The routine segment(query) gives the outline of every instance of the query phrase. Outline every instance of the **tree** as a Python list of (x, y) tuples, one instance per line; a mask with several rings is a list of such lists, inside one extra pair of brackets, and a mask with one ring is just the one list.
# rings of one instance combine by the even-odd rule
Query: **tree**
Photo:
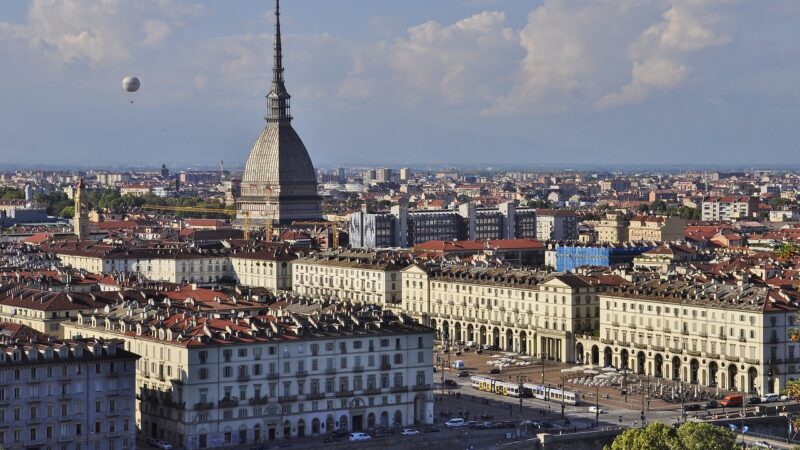
[(650, 209), (650, 205), (646, 204), (641, 204), (637, 207), (637, 211), (641, 213), (647, 213)]
[(683, 446), (682, 448), (688, 450), (726, 450), (735, 448), (736, 444), (736, 434), (729, 429), (706, 423), (687, 422), (680, 427), (677, 432), (678, 437)]
[(614, 441), (610, 447), (606, 446), (604, 450), (638, 450), (642, 449), (655, 450), (680, 450), (680, 443), (674, 430), (667, 426), (661, 423), (654, 422), (643, 428), (631, 428), (616, 437)]
[(606, 446), (604, 450), (638, 450), (642, 449), (655, 450), (727, 450), (736, 448), (736, 434), (728, 429), (705, 423), (685, 423), (677, 430), (660, 423), (655, 422), (650, 424), (645, 428), (635, 428), (627, 430), (616, 438), (610, 447)]
[(663, 200), (655, 200), (650, 206), (650, 208), (654, 213), (659, 214), (663, 214), (667, 212), (668, 211), (668, 207), (667, 203)]

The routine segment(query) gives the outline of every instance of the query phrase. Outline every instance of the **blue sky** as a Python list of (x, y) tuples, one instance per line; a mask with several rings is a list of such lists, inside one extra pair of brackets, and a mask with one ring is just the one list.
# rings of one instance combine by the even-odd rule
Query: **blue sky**
[[(294, 122), (317, 166), (354, 165), (510, 165), (530, 167), (547, 164), (679, 164), (770, 166), (797, 165), (800, 102), (800, 2), (793, 0), (538, 0), (284, 0), (282, 5), (287, 86), (293, 97)], [(0, 3), (0, 163), (92, 166), (166, 164), (175, 167), (242, 164), (262, 126), (271, 60), (272, 0), (235, 0), (36, 0)], [(119, 85), (128, 73), (141, 77), (142, 91), (129, 97)]]

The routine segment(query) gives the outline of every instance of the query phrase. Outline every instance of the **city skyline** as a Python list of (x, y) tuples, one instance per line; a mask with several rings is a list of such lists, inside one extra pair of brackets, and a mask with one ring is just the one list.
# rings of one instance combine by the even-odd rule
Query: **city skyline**
[[(775, 2), (760, 8), (752, 2), (680, 1), (580, 4), (565, 2), (472, 1), (445, 1), (426, 8), (359, 1), (333, 5), (318, 1), (285, 3), (283, 16), (292, 31), (285, 38), (288, 87), (295, 97), (296, 126), (318, 167), (347, 166), (543, 166), (703, 166), (780, 167), (792, 161), (798, 91), (792, 83), (798, 71), (793, 25), (800, 10), (790, 2)], [(110, 3), (104, 8), (90, 8), (93, 2), (75, 0), (53, 4), (37, 0), (24, 4), (4, 5), (0, 12), (0, 54), (8, 63), (0, 71), (6, 80), (0, 94), (0, 131), (6, 138), (0, 148), (4, 164), (70, 166), (178, 165), (213, 166), (222, 158), (228, 167), (242, 167), (265, 110), (271, 60), (271, 2), (238, 2), (235, 9), (223, 8), (221, 2), (180, 2)], [(120, 89), (120, 80), (131, 73), (142, 78), (142, 91), (130, 97)]]

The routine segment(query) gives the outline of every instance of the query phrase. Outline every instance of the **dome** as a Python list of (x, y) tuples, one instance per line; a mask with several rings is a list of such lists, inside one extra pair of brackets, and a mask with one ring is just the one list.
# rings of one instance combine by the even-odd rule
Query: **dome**
[(296, 195), (316, 195), (317, 191), (316, 173), (310, 157), (300, 137), (289, 123), (268, 122), (251, 149), (246, 165), (242, 181), (242, 186), (255, 184), (267, 187), (285, 194), (290, 193)]

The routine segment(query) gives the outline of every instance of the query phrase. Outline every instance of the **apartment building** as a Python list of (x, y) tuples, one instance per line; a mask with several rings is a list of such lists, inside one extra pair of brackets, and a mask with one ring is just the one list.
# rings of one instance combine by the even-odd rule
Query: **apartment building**
[(412, 262), (406, 255), (393, 251), (354, 250), (350, 251), (337, 250), (329, 252), (320, 253), (297, 259), (291, 262), (292, 270), (292, 289), (295, 294), (319, 298), (329, 298), (356, 303), (372, 304), (387, 308), (396, 308), (400, 306), (402, 298), (401, 272)]
[(595, 226), (595, 230), (597, 234), (597, 242), (602, 243), (611, 243), (613, 244), (627, 242), (628, 240), (628, 233), (629, 221), (626, 215), (615, 213), (610, 213)]
[(547, 240), (566, 241), (578, 241), (577, 221), (577, 217), (574, 211), (568, 210), (546, 210), (542, 209), (537, 211), (536, 228), (536, 238), (543, 241)]
[(684, 231), (687, 223), (687, 220), (672, 216), (635, 216), (630, 221), (628, 228), (628, 240), (631, 242), (667, 242), (680, 241), (685, 239)]
[(229, 255), (232, 274), (238, 284), (251, 287), (260, 287), (275, 291), (292, 290), (292, 266), (291, 262), (297, 259), (296, 255), (284, 249), (265, 249), (267, 250), (237, 251)]
[[(68, 450), (119, 450), (136, 448), (136, 426), (134, 414), (135, 374), (137, 355), (123, 349), (121, 341), (108, 341), (92, 339), (57, 340), (29, 333), (26, 339), (11, 339), (4, 337), (0, 342), (0, 447), (10, 449), (53, 448)], [(1, 326), (2, 336), (6, 336), (6, 328)]]
[(746, 283), (724, 284), (715, 281), (701, 282), (687, 276), (657, 278), (620, 286), (599, 295), (600, 321), (599, 338), (581, 336), (577, 338), (576, 350), (581, 362), (614, 366), (654, 377), (754, 394), (779, 393), (800, 366), (800, 346), (787, 338), (788, 330), (796, 325), (795, 315), (798, 309), (798, 294), (793, 291), (783, 291)]
[(470, 341), (503, 349), (560, 361), (575, 362), (574, 345), (574, 334), (589, 333), (599, 328), (599, 312), (598, 294), (625, 281), (615, 276), (593, 277), (580, 275), (511, 269), (462, 267), (458, 266), (444, 267), (434, 264), (424, 265), (412, 265), (403, 271), (403, 310), (419, 321), (436, 329), (440, 339), (464, 342)]
[(117, 308), (79, 316), (77, 321), (64, 325), (69, 336), (91, 336), (124, 339), (126, 348), (141, 354), (136, 374), (139, 398), (137, 422), (145, 436), (159, 438), (187, 449), (200, 449), (330, 433), (336, 430), (360, 431), (382, 426), (402, 426), (433, 422), (432, 376), (432, 351), (434, 331), (411, 320), (371, 306), (335, 309), (319, 309), (309, 315), (255, 316), (221, 319), (202, 314), (175, 313), (122, 305)]
[(703, 200), (702, 205), (701, 217), (703, 221), (729, 221), (735, 219), (750, 217), (757, 205), (757, 200), (747, 195), (728, 195), (730, 196), (712, 197), (708, 197)]

